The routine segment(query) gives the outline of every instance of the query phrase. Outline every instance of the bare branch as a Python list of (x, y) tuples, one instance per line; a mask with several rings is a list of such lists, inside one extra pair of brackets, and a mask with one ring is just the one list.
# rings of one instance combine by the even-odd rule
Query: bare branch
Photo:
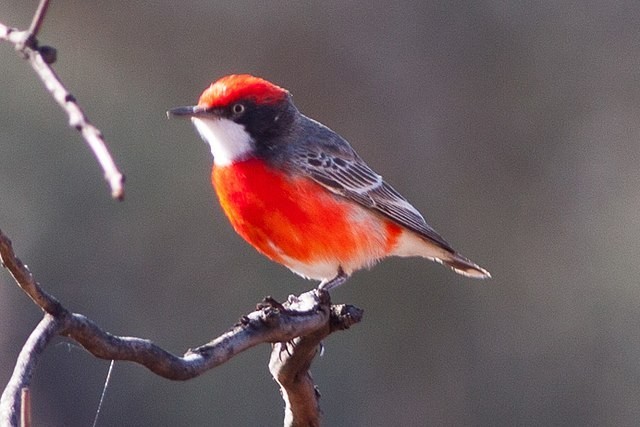
[(267, 307), (248, 314), (241, 323), (219, 337), (204, 345), (187, 351), (183, 356), (175, 356), (146, 339), (114, 336), (104, 331), (91, 320), (80, 314), (73, 314), (61, 334), (74, 339), (96, 357), (108, 360), (125, 360), (139, 363), (158, 375), (171, 380), (187, 380), (198, 376), (210, 369), (217, 367), (243, 351), (262, 343), (270, 343), (291, 340), (298, 336), (309, 334), (329, 323), (329, 315), (319, 308), (305, 313), (280, 311)]
[(0, 399), (0, 425), (5, 426), (17, 426), (21, 410), (21, 395), (23, 389), (29, 387), (39, 358), (48, 344), (61, 331), (61, 323), (54, 317), (47, 314), (33, 331), (19, 354), (13, 373)]
[(45, 312), (57, 317), (65, 316), (69, 315), (68, 311), (52, 296), (45, 292), (37, 282), (30, 271), (14, 253), (10, 239), (0, 229), (0, 261), (5, 268), (10, 272), (16, 282), (31, 299)]
[(37, 37), (47, 12), (49, 4), (49, 0), (41, 0), (35, 13), (28, 31), (32, 37)]
[(32, 67), (54, 99), (63, 109), (69, 117), (69, 126), (79, 131), (93, 152), (103, 170), (105, 178), (110, 185), (112, 197), (119, 200), (124, 199), (124, 176), (118, 169), (107, 148), (106, 143), (99, 129), (92, 125), (72, 94), (65, 87), (50, 65), (55, 59), (55, 49), (44, 46), (40, 47), (35, 36), (41, 27), (48, 5), (48, 0), (42, 0), (32, 22), (30, 29), (26, 31), (21, 31), (6, 26), (0, 23), (0, 40), (4, 40), (13, 44), (17, 52), (30, 63)]
[(125, 360), (141, 364), (158, 375), (171, 380), (188, 380), (224, 363), (240, 353), (261, 343), (275, 343), (270, 362), (270, 370), (280, 385), (286, 404), (286, 426), (319, 425), (320, 413), (317, 394), (308, 370), (322, 340), (334, 331), (346, 329), (361, 319), (363, 311), (348, 305), (332, 306), (328, 292), (315, 289), (281, 304), (270, 298), (265, 299), (254, 312), (242, 317), (241, 321), (227, 332), (208, 343), (188, 351), (182, 356), (177, 356), (163, 349), (147, 339), (116, 336), (105, 331), (85, 316), (69, 312), (60, 302), (44, 291), (28, 269), (15, 255), (10, 240), (0, 231), (0, 259), (19, 285), (46, 314), (21, 351), (13, 375), (0, 400), (0, 425), (15, 425), (20, 409), (20, 390), (29, 385), (39, 356), (54, 335), (66, 336), (74, 340), (96, 357), (108, 360)]
[[(310, 334), (299, 337), (290, 342), (281, 342), (274, 344), (269, 363), (269, 370), (280, 386), (283, 399), (285, 403), (285, 410), (284, 427), (320, 426), (321, 414), (319, 403), (320, 394), (314, 384), (313, 379), (309, 370), (312, 362), (322, 345), (322, 340), (334, 331), (347, 329), (362, 319), (363, 311), (353, 306), (347, 305), (335, 305), (330, 307), (330, 321), (321, 328)], [(296, 309), (299, 302), (295, 299), (289, 305), (285, 303), (285, 307), (289, 309)], [(326, 298), (329, 294), (320, 294), (320, 298)], [(326, 304), (321, 307), (329, 308)]]

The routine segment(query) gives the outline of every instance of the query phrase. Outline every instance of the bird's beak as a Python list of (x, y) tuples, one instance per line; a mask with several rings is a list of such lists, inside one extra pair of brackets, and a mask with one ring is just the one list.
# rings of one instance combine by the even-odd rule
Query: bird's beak
[(208, 108), (201, 106), (195, 105), (197, 106), (188, 106), (176, 107), (171, 109), (167, 111), (167, 118), (176, 117), (185, 117), (187, 118), (200, 116), (212, 112)]

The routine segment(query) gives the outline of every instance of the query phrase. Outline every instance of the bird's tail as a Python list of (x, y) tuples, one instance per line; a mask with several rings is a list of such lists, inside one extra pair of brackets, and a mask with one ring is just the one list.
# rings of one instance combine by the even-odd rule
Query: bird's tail
[(485, 269), (474, 263), (465, 257), (455, 252), (447, 254), (448, 256), (437, 260), (457, 273), (468, 277), (482, 279), (486, 279), (491, 278), (491, 274)]
[(450, 268), (457, 273), (469, 277), (483, 279), (491, 278), (491, 274), (488, 271), (456, 252), (443, 240), (436, 241), (429, 236), (424, 236), (410, 231), (406, 231), (400, 235), (399, 243), (393, 250), (392, 255), (404, 257), (411, 256), (420, 256), (431, 260), (437, 262)]

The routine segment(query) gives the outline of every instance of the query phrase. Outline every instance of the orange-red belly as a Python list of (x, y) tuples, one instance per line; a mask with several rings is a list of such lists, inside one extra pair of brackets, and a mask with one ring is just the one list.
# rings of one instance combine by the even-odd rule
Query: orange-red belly
[(317, 279), (329, 279), (334, 277), (340, 267), (348, 274), (358, 269), (372, 264), (390, 253), (395, 246), (402, 231), (400, 227), (354, 202), (333, 194), (307, 177), (292, 177), (268, 167), (263, 161), (250, 159), (224, 167), (214, 166), (212, 173), (212, 181), (222, 207), (237, 233), (264, 255), (306, 277)]

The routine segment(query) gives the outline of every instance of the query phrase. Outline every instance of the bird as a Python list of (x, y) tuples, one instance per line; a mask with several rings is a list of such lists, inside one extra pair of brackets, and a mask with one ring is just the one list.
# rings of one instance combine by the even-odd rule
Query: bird
[(305, 278), (319, 281), (318, 288), (329, 291), (343, 284), (355, 271), (370, 267), (388, 256), (421, 257), (445, 265), (457, 273), (472, 278), (491, 278), (489, 272), (457, 252), (425, 220), (421, 213), (366, 163), (345, 139), (326, 126), (302, 114), (294, 104), (289, 91), (260, 77), (247, 74), (232, 74), (219, 78), (203, 91), (196, 105), (171, 108), (167, 116), (189, 118), (204, 141), (209, 144), (213, 158), (211, 181), (222, 208), (235, 231), (260, 253)]

